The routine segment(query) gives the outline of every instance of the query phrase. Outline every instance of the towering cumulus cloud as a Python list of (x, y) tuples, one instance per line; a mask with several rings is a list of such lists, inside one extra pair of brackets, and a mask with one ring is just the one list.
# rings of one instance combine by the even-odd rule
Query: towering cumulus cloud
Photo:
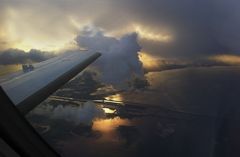
[(102, 81), (114, 84), (122, 82), (130, 78), (134, 75), (143, 76), (142, 65), (139, 60), (138, 53), (141, 49), (137, 41), (137, 34), (135, 33), (125, 35), (119, 39), (112, 37), (107, 36), (101, 31), (97, 29), (93, 28), (86, 27), (81, 31), (79, 36), (75, 39), (79, 46), (90, 50), (102, 52), (102, 56), (96, 63), (98, 69), (102, 74)]

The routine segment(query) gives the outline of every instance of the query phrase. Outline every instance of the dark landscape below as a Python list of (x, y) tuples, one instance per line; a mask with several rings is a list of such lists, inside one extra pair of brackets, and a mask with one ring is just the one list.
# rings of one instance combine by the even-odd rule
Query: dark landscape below
[[(71, 157), (111, 156), (118, 157), (139, 157), (157, 156), (168, 157), (174, 156), (191, 157), (223, 157), (227, 156), (232, 157), (240, 155), (239, 147), (240, 143), (239, 102), (240, 97), (236, 95), (240, 92), (240, 67), (232, 67), (190, 68), (157, 72), (147, 73), (146, 77), (150, 84), (148, 88), (144, 90), (132, 90), (120, 91), (104, 98), (116, 100), (103, 102), (99, 101), (82, 101), (84, 96), (75, 97), (71, 99), (67, 99), (62, 95), (55, 94), (30, 113), (27, 117), (32, 124), (40, 133), (62, 156)], [(124, 102), (118, 104), (116, 102)]]

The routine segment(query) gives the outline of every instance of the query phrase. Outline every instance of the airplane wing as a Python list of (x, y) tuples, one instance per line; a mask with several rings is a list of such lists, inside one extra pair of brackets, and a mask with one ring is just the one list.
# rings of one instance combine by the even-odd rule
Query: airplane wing
[(0, 141), (5, 141), (0, 143), (0, 152), (0, 156), (9, 156), (9, 153), (4, 152), (1, 148), (2, 148), (1, 143), (6, 143), (17, 155), (27, 157), (56, 157), (60, 155), (47, 144), (28, 122), (23, 115), (27, 114), (30, 111), (51, 94), (76, 75), (99, 57), (101, 53), (85, 52), (80, 53), (78, 52), (73, 52), (71, 53), (67, 53), (59, 56), (37, 64), (29, 66), (31, 70), (25, 68), (24, 72), (19, 72), (13, 77), (6, 77), (0, 80), (0, 127)]
[(2, 88), (11, 100), (23, 114), (27, 114), (30, 111), (37, 105), (51, 94), (76, 75), (91, 63), (101, 55), (99, 53), (85, 52), (80, 53), (78, 52), (70, 52), (72, 53), (67, 53), (59, 56), (37, 64), (33, 65), (34, 69), (28, 72), (23, 72), (11, 79), (4, 82), (0, 84)]

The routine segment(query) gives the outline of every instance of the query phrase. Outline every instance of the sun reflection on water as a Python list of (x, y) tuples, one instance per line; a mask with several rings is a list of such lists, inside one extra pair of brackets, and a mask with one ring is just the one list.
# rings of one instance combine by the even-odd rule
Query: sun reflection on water
[(116, 109), (112, 109), (103, 107), (102, 110), (103, 108), (104, 113), (108, 114), (112, 114), (116, 112)]
[(110, 101), (122, 102), (123, 100), (123, 98), (121, 94), (117, 94), (113, 95), (110, 96), (106, 97), (105, 96), (105, 100)]
[(116, 117), (112, 119), (98, 119), (93, 122), (93, 127), (92, 125), (93, 130), (97, 130), (104, 133), (114, 131), (118, 126), (123, 125), (130, 125), (130, 121), (127, 119), (121, 119), (120, 117)]

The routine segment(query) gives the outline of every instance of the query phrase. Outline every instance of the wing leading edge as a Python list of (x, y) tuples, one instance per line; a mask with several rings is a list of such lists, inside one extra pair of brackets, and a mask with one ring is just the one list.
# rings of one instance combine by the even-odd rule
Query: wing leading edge
[(34, 65), (34, 70), (30, 71), (31, 72), (24, 73), (16, 77), (1, 84), (2, 89), (3, 89), (10, 99), (17, 107), (23, 114), (27, 114), (30, 111), (37, 105), (45, 99), (51, 94), (76, 75), (94, 61), (102, 54), (98, 53), (86, 52), (81, 53), (77, 52), (67, 53), (61, 56), (53, 58), (44, 62)]
[[(5, 82), (1, 83), (0, 90), (0, 98), (1, 102), (0, 109), (0, 138), (4, 140), (17, 154), (21, 156), (32, 157), (58, 157), (59, 155), (55, 150), (51, 148), (34, 129), (24, 117), (22, 114), (26, 114), (30, 111), (42, 101), (85, 68), (94, 61), (102, 54), (98, 53), (79, 53), (75, 52), (70, 54), (69, 53), (46, 61), (35, 65), (33, 70), (26, 73), (22, 73), (16, 77)], [(9, 154), (4, 154), (0, 147), (0, 156), (9, 156)]]

